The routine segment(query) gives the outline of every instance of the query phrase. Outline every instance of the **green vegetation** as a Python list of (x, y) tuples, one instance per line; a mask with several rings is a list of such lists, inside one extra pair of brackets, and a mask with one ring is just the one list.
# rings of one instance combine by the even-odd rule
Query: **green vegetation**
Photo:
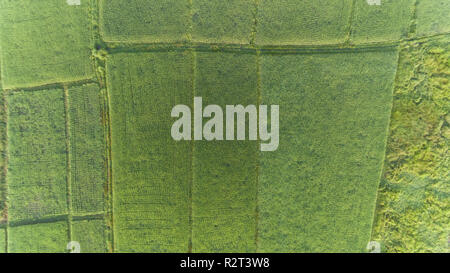
[(259, 181), (259, 225), (258, 252), (363, 252), (370, 238), (377, 188), (382, 166), (389, 116), (391, 108), (393, 83), (396, 67), (397, 53), (393, 51), (374, 52), (328, 53), (305, 55), (268, 55), (262, 57), (261, 72), (262, 104), (280, 104), (280, 146), (278, 151), (260, 154)]
[[(257, 167), (259, 148), (258, 142), (252, 141), (199, 141), (194, 144), (193, 168), (194, 174), (192, 192), (192, 213), (193, 217), (192, 238), (193, 252), (255, 252), (257, 172)], [(257, 63), (255, 54), (244, 54), (209, 52), (197, 52), (195, 95), (203, 97), (203, 105), (216, 104), (221, 106), (241, 104), (246, 106), (250, 104), (258, 105), (257, 80)]]
[(355, 1), (355, 5), (354, 16), (352, 25), (351, 38), (352, 42), (357, 43), (363, 43), (387, 41), (395, 41), (408, 36), (410, 24), (413, 15), (415, 0), (382, 0), (382, 5), (370, 5), (365, 1)]
[(105, 166), (105, 148), (100, 106), (100, 94), (98, 86), (94, 84), (70, 88), (68, 92), (70, 135), (70, 156), (71, 192), (72, 209), (74, 213), (99, 212), (104, 211), (104, 189), (106, 177)]
[(188, 251), (189, 225), (189, 186), (191, 179), (191, 145), (189, 141), (174, 142), (170, 134), (173, 120), (170, 115), (173, 106), (179, 104), (192, 104), (192, 73), (193, 61), (191, 52), (163, 52), (154, 53), (115, 54), (109, 57), (107, 63), (107, 82), (110, 94), (112, 128), (114, 221), (115, 249), (120, 252), (184, 252)]
[(6, 129), (7, 117), (5, 100), (4, 91), (2, 90), (0, 84), (0, 224), (6, 217), (5, 213), (6, 203), (6, 195), (7, 191), (6, 180), (6, 167), (7, 169), (6, 163), (7, 141)]
[(226, 43), (249, 44), (254, 24), (254, 14), (256, 6), (255, 0), (230, 0), (226, 1), (220, 0), (193, 0), (193, 14), (192, 18), (193, 24), (193, 40), (199, 42)]
[(66, 155), (64, 95), (63, 90), (56, 89), (54, 90), (26, 91), (12, 92), (8, 98), (8, 109), (9, 119), (8, 131), (9, 153), (8, 180), (9, 220), (13, 221), (67, 213)]
[(418, 0), (417, 9), (417, 27), (416, 25), (418, 35), (421, 36), (433, 34), (446, 33), (450, 32), (450, 22), (449, 18), (450, 10), (450, 1), (446, 0)]
[[(79, 241), (84, 252), (364, 252), (368, 241), (379, 241), (386, 252), (448, 252), (450, 205), (450, 159), (448, 155), (450, 132), (450, 19), (450, 2), (446, 0), (381, 0), (381, 5), (371, 5), (364, 0), (81, 0), (81, 5), (70, 5), (64, 0), (0, 0), (0, 190), (0, 252), (65, 252), (68, 241)], [(170, 134), (174, 119), (170, 115), (173, 105), (182, 104), (192, 106), (194, 95), (203, 97), (203, 105), (280, 105), (280, 143), (277, 151), (260, 153), (259, 141), (174, 141)]]
[(0, 18), (1, 26), (0, 30), (1, 64), (3, 87), (8, 88), (28, 87), (57, 82), (72, 81), (93, 77), (93, 70), (90, 58), (92, 45), (91, 40), (91, 21), (89, 13), (90, 1), (86, 0), (79, 6), (69, 6), (66, 1), (58, 0), (39, 1), (31, 0), (0, 0)]
[(256, 44), (280, 45), (291, 44), (295, 45), (306, 44), (336, 44), (344, 41), (347, 35), (352, 0), (284, 0), (281, 5), (279, 0), (259, 0), (257, 24)]
[(115, 0), (100, 0), (100, 25), (105, 40), (110, 41), (139, 42), (150, 42), (154, 43), (183, 41), (187, 40), (187, 32), (190, 22), (190, 0), (135, 0), (131, 1)]
[(8, 253), (61, 253), (66, 252), (66, 247), (68, 243), (68, 232), (67, 221), (62, 221), (64, 222), (43, 223), (19, 226), (9, 228), (8, 249)]
[(4, 228), (0, 228), (0, 253), (5, 253), (6, 251), (6, 243), (5, 238), (6, 240), (6, 234), (4, 233), (6, 233)]
[(379, 191), (378, 206), (374, 227), (373, 239), (382, 242), (387, 252), (448, 252), (448, 237), (450, 230), (448, 220), (450, 216), (450, 188), (449, 184), (450, 164), (448, 153), (450, 134), (450, 38), (446, 37), (428, 41), (416, 41), (403, 44), (401, 52), (394, 95), (394, 102), (383, 177)]
[(104, 220), (82, 220), (80, 221), (73, 222), (72, 227), (73, 240), (80, 243), (81, 253), (103, 253), (107, 252), (106, 243), (106, 228)]

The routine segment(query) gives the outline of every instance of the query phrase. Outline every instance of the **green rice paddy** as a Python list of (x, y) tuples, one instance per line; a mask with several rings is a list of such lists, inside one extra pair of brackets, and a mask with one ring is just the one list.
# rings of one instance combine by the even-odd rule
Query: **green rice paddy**
[[(55, 0), (0, 0), (0, 155), (0, 252), (68, 252), (67, 244), (72, 241), (80, 242), (81, 252), (363, 252), (370, 241), (381, 242), (383, 252), (448, 252), (449, 184), (448, 142), (450, 135), (449, 93), (450, 71), (448, 2), (444, 0), (382, 0), (380, 6), (365, 0), (233, 0), (229, 1), (203, 0), (82, 0), (78, 6)], [(203, 105), (280, 105), (280, 144), (275, 152), (260, 152), (259, 141), (173, 141), (171, 109), (178, 103), (193, 107), (194, 97), (202, 97)]]

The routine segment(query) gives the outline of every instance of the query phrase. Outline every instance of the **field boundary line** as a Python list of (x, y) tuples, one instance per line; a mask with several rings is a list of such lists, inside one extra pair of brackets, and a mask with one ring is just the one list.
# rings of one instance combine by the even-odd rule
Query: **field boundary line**
[(31, 87), (17, 88), (15, 88), (3, 89), (9, 92), (21, 92), (23, 91), (28, 92), (45, 90), (52, 89), (64, 89), (64, 87), (70, 88), (71, 87), (82, 86), (88, 84), (95, 83), (99, 84), (97, 80), (93, 78), (88, 78), (90, 79), (85, 79), (77, 81), (61, 82), (51, 83), (43, 85), (39, 85)]
[(410, 21), (410, 23), (407, 36), (412, 39), (414, 38), (413, 36), (417, 34), (417, 9), (419, 2), (419, 0), (415, 0), (414, 3), (412, 17)]
[[(54, 215), (41, 218), (28, 219), (24, 219), (15, 221), (8, 222), (10, 227), (14, 227), (30, 225), (49, 223), (53, 223), (57, 222), (68, 221), (68, 219), (70, 215), (68, 214), (60, 214), (58, 215)], [(72, 218), (72, 223), (87, 220), (103, 220), (106, 213), (102, 212), (94, 212), (96, 213), (84, 214), (80, 214), (71, 216)], [(6, 224), (2, 224), (0, 227), (7, 227)]]
[(388, 143), (391, 130), (392, 115), (393, 115), (394, 100), (396, 85), (397, 81), (398, 82), (400, 62), (401, 62), (401, 55), (402, 49), (401, 45), (398, 49), (397, 58), (397, 62), (395, 74), (393, 81), (392, 92), (390, 107), (390, 112), (387, 126), (385, 134), (385, 138), (383, 152), (384, 150), (380, 172), (378, 178), (378, 183), (377, 183), (375, 199), (375, 204), (374, 208), (372, 212), (372, 223), (370, 231), (370, 235), (369, 240), (372, 241), (373, 237), (374, 230), (377, 218), (379, 190), (380, 189), (381, 179), (383, 179), (383, 176), (385, 168)]
[(4, 89), (2, 93), (3, 99), (3, 105), (5, 113), (5, 148), (4, 155), (5, 153), (4, 164), (4, 169), (5, 195), (5, 202), (4, 213), (6, 222), (5, 223), (5, 253), (9, 253), (9, 224), (10, 226), (9, 219), (9, 202), (8, 198), (9, 188), (8, 178), (9, 158), (9, 138), (8, 134), (9, 126), (9, 121), (8, 92)]
[(178, 51), (193, 49), (200, 51), (212, 52), (219, 51), (226, 51), (244, 53), (246, 52), (256, 54), (256, 50), (260, 50), (262, 55), (268, 52), (287, 53), (306, 53), (337, 52), (348, 52), (382, 50), (386, 48), (398, 47), (402, 42), (414, 40), (420, 40), (449, 35), (450, 31), (438, 34), (400, 39), (397, 41), (389, 41), (354, 44), (345, 42), (333, 44), (311, 45), (261, 45), (243, 44), (221, 43), (182, 42), (178, 43), (135, 43), (125, 42), (105, 42), (108, 54), (125, 53), (157, 52)]
[(41, 218), (23, 219), (9, 222), (9, 227), (14, 227), (21, 226), (38, 224), (47, 223), (51, 223), (64, 221), (68, 221), (68, 214), (61, 214), (57, 215), (54, 215)]
[(82, 214), (73, 214), (72, 217), (73, 222), (81, 221), (86, 220), (104, 220), (105, 218), (105, 212), (94, 212), (96, 213)]
[(65, 119), (65, 130), (66, 138), (65, 136), (66, 144), (66, 175), (67, 197), (68, 215), (67, 219), (68, 223), (69, 242), (72, 241), (73, 236), (72, 231), (72, 202), (71, 193), (72, 189), (71, 180), (71, 144), (70, 125), (69, 92), (68, 87), (64, 85), (64, 97)]
[(259, 7), (259, 0), (254, 0), (253, 20), (254, 21), (252, 27), (250, 38), (250, 45), (255, 45), (256, 38), (257, 34), (258, 21)]
[[(191, 177), (189, 185), (189, 232), (188, 253), (192, 253), (193, 247), (193, 218), (194, 220), (193, 213), (193, 187), (195, 176), (194, 170), (195, 170), (194, 156), (195, 150), (195, 141), (191, 139)], [(192, 89), (191, 98), (192, 96), (191, 105), (192, 109), (194, 109), (194, 99), (196, 92), (197, 65), (197, 52), (194, 50), (192, 50)]]
[(353, 0), (351, 3), (350, 9), (350, 13), (347, 27), (346, 40), (345, 38), (344, 44), (348, 46), (349, 45), (351, 44), (351, 36), (353, 29), (353, 23), (355, 15), (356, 5), (356, 1), (358, 0)]
[[(106, 82), (104, 84), (105, 88), (103, 89), (104, 105), (104, 116), (105, 120), (104, 125), (106, 145), (106, 149), (107, 173), (107, 179), (106, 183), (107, 187), (107, 193), (108, 199), (106, 200), (107, 208), (106, 212), (108, 216), (109, 227), (110, 251), (114, 253), (116, 249), (115, 243), (114, 220), (114, 187), (113, 183), (112, 148), (112, 129), (111, 112), (111, 103), (110, 94)], [(107, 75), (106, 72), (104, 79), (106, 81)]]
[[(259, 243), (259, 212), (260, 214), (259, 207), (259, 193), (260, 171), (261, 153), (257, 148), (256, 182), (255, 203), (255, 252), (258, 253)], [(257, 101), (258, 109), (262, 102), (262, 86), (261, 63), (261, 58), (260, 51), (257, 51), (256, 59), (257, 79), (257, 87), (256, 85), (257, 93)], [(257, 142), (257, 147), (260, 147), (261, 141), (259, 138)]]
[(395, 42), (395, 43), (380, 44), (379, 46), (369, 45), (371, 46), (331, 47), (308, 47), (294, 48), (282, 47), (276, 48), (260, 47), (230, 47), (226, 46), (222, 47), (215, 45), (172, 45), (168, 44), (166, 45), (161, 44), (157, 45), (146, 45), (130, 47), (125, 45), (124, 47), (118, 46), (107, 49), (109, 55), (120, 54), (128, 54), (164, 52), (174, 52), (181, 51), (179, 52), (194, 50), (198, 52), (216, 52), (248, 54), (256, 54), (259, 50), (261, 55), (268, 54), (316, 54), (339, 53), (373, 52), (378, 52), (398, 47), (399, 43)]

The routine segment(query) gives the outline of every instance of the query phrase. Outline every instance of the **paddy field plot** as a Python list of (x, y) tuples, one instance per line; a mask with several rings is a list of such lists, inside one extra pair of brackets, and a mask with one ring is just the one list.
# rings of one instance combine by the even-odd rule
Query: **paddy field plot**
[(254, 25), (254, 19), (256, 8), (255, 0), (233, 0), (229, 1), (217, 0), (192, 0), (192, 18), (193, 28), (192, 39), (197, 42), (220, 43), (225, 43), (246, 44), (250, 43), (252, 33)]
[(9, 165), (7, 174), (8, 188), (8, 201), (9, 205), (8, 216), (10, 221), (23, 220), (63, 214), (67, 213), (67, 164), (64, 97), (64, 91), (58, 88), (51, 90), (29, 91), (12, 92), (8, 97), (8, 122)]
[(259, 0), (258, 5), (256, 44), (269, 45), (331, 44), (335, 44), (346, 41), (349, 21), (351, 13), (351, 6), (352, 0), (318, 0), (314, 1), (302, 0), (287, 0), (283, 1), (275, 0)]
[(193, 67), (192, 52), (170, 52), (119, 54), (109, 56), (107, 63), (107, 83), (110, 94), (110, 107), (112, 126), (113, 188), (115, 249), (120, 252), (188, 252), (189, 231), (189, 187), (192, 178), (191, 163), (192, 149), (190, 141), (174, 142), (170, 135), (172, 123), (171, 112), (173, 106), (179, 104), (192, 105)]
[(106, 174), (106, 167), (105, 156), (106, 152), (105, 141), (101, 116), (101, 102), (99, 88), (97, 84), (90, 84), (81, 86), (68, 88), (68, 106), (70, 142), (70, 155), (71, 199), (73, 212), (77, 213), (100, 212), (104, 210), (104, 201)]
[(107, 252), (106, 239), (106, 227), (104, 219), (95, 219), (93, 220), (78, 220), (72, 223), (72, 228), (73, 240), (79, 242), (80, 246), (80, 253), (103, 253)]
[(100, 26), (103, 37), (106, 41), (135, 42), (146, 42), (153, 43), (187, 41), (187, 33), (191, 19), (190, 14), (190, 0), (133, 0), (129, 1), (117, 0), (100, 0)]
[[(257, 167), (259, 150), (258, 141), (198, 141), (194, 142), (193, 164), (192, 205), (192, 252), (256, 252), (256, 246), (255, 238), (256, 228)], [(252, 53), (248, 54), (209, 52), (196, 52), (195, 97), (203, 97), (203, 105), (218, 105), (225, 109), (225, 105), (258, 105), (257, 76), (257, 65), (256, 54)]]
[(397, 61), (397, 51), (382, 51), (378, 52), (362, 52), (322, 53), (307, 55), (263, 55), (261, 62), (261, 92), (262, 104), (280, 104), (280, 145), (278, 151), (260, 154), (258, 199), (259, 203), (258, 252), (363, 252), (370, 238), (377, 188), (382, 166), (389, 117), (392, 101), (392, 91)]
[(415, 0), (383, 0), (381, 5), (370, 5), (365, 1), (355, 1), (354, 13), (354, 17), (352, 21), (351, 32), (351, 41), (356, 44), (365, 43), (391, 41), (396, 41), (402, 38), (407, 38), (410, 30), (411, 20), (413, 19)]
[(36, 1), (32, 0), (18, 0), (12, 1), (0, 0), (0, 20), (2, 27), (0, 28), (1, 64), (1, 71), (3, 87), (7, 89), (44, 85), (49, 83), (73, 81), (93, 77), (93, 69), (90, 58), (92, 49), (91, 30), (90, 0), (81, 1), (81, 5), (69, 5), (63, 0)]
[(428, 35), (446, 33), (450, 32), (450, 22), (449, 18), (450, 10), (450, 1), (444, 0), (430, 0), (426, 1), (418, 1), (416, 15), (416, 31), (419, 36), (424, 36)]
[(66, 252), (66, 247), (69, 239), (68, 226), (67, 221), (59, 221), (61, 222), (46, 223), (42, 223), (19, 226), (13, 226), (9, 228), (8, 239), (8, 253), (61, 253)]

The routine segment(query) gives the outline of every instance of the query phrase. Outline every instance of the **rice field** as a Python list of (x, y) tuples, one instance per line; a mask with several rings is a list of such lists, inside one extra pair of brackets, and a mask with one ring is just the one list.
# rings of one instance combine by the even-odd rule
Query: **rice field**
[[(68, 252), (66, 245), (72, 241), (80, 242), (81, 252), (225, 252), (365, 252), (369, 241), (381, 242), (383, 252), (448, 252), (448, 203), (449, 75), (449, 4), (443, 0), (416, 1), (412, 0), (352, 0), (229, 0), (134, 0), (64, 1), (0, 0), (0, 190), (0, 252)], [(271, 152), (260, 152), (261, 141), (173, 140), (171, 109), (179, 103), (193, 109), (195, 97), (201, 97), (203, 106), (212, 105), (280, 105), (280, 136), (278, 150)]]
[(15, 1), (1, 0), (0, 5), (1, 28), (0, 33), (1, 75), (3, 87), (8, 89), (38, 86), (59, 82), (75, 81), (93, 77), (93, 66), (91, 58), (91, 51), (93, 47), (91, 17), (90, 11), (91, 7), (91, 0), (82, 1), (81, 5), (77, 6), (68, 5), (66, 1), (52, 0), (39, 1), (29, 0), (19, 0)]

